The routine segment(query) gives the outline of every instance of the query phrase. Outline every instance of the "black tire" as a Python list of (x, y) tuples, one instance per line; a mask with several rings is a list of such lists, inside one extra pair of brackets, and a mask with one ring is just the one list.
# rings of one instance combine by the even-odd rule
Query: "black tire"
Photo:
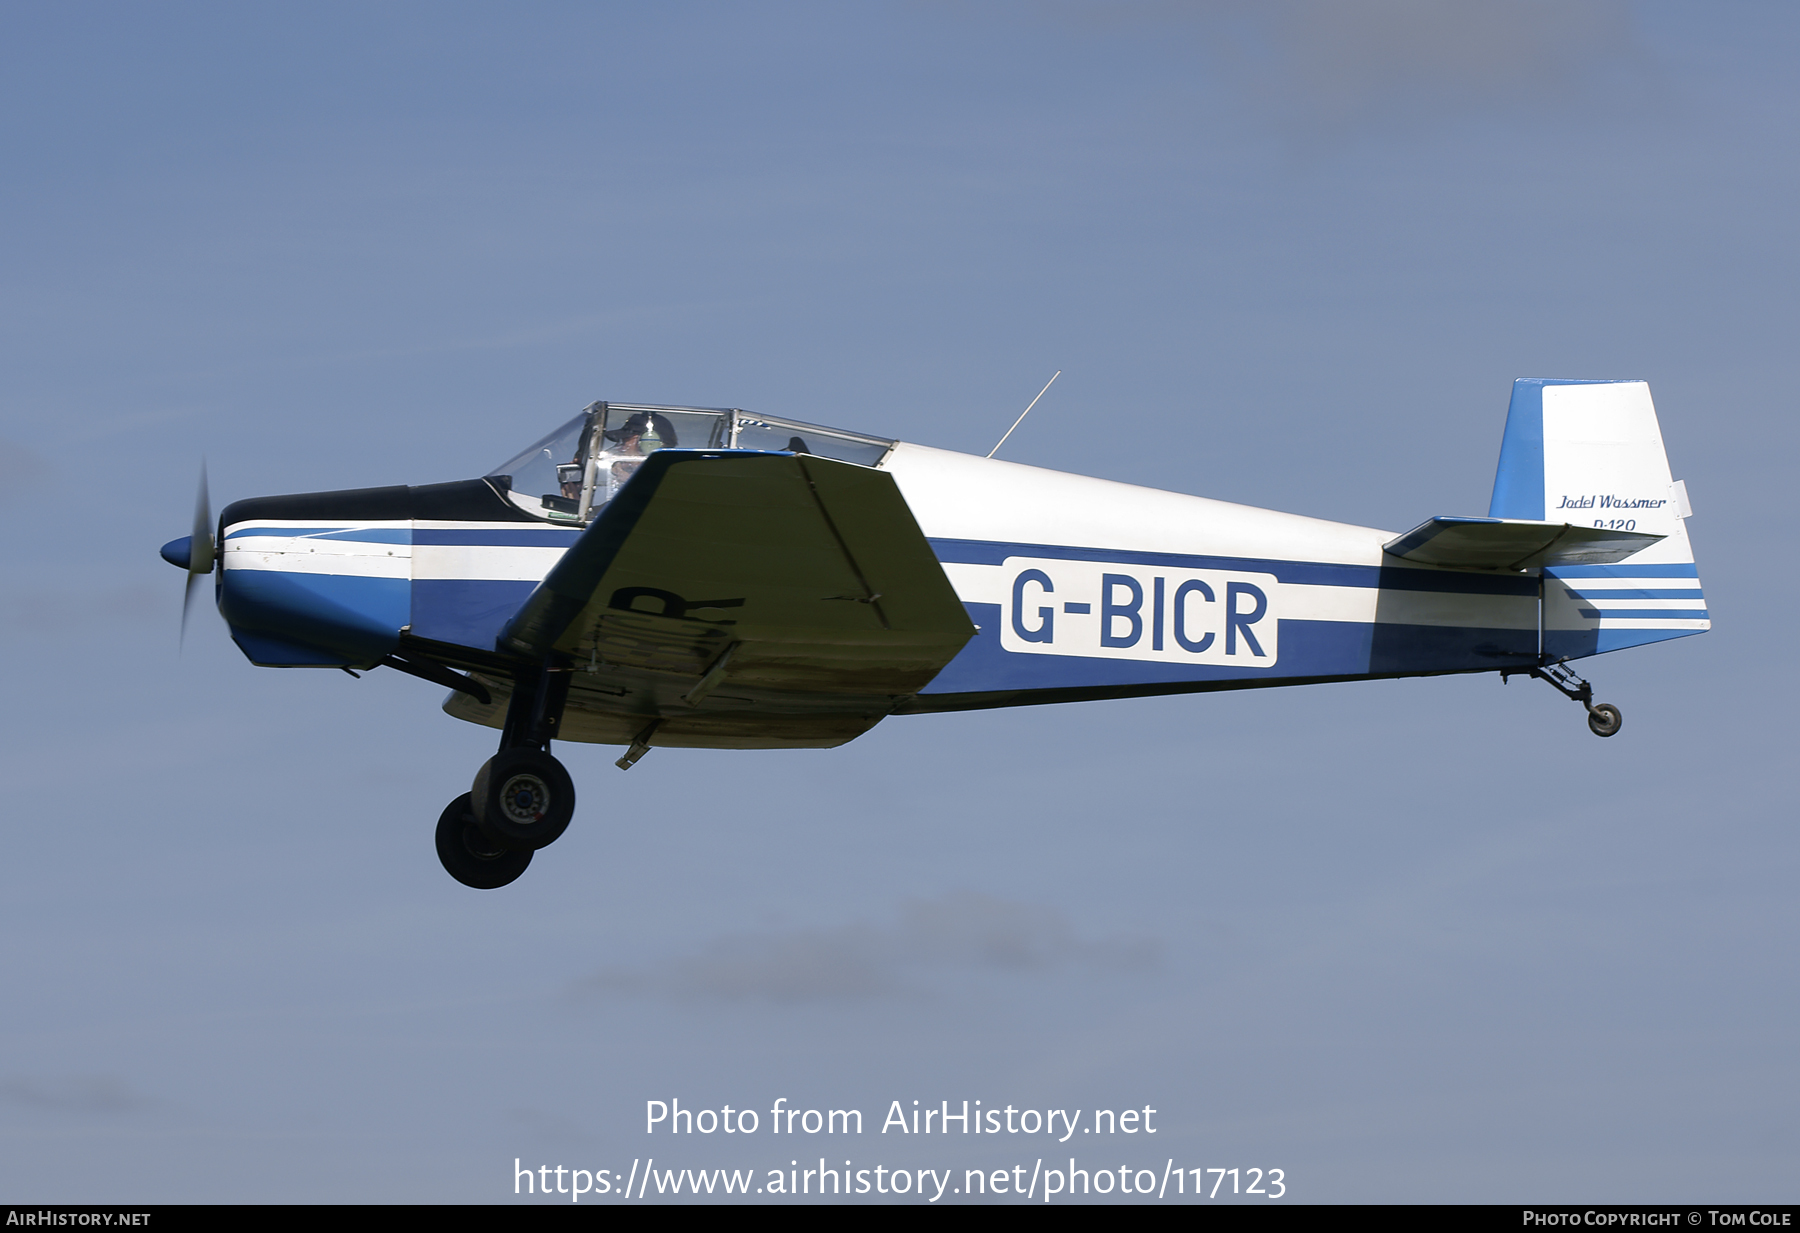
[(530, 849), (516, 849), (500, 844), (478, 826), (473, 813), (471, 795), (466, 793), (449, 804), (441, 814), (436, 831), (436, 847), (441, 862), (447, 872), (461, 884), (478, 889), (495, 889), (515, 881), (530, 864), (533, 854)]
[(546, 752), (530, 749), (503, 750), (487, 762), (476, 775), (472, 792), (472, 805), (477, 824), (491, 837), (511, 847), (535, 850), (548, 846), (563, 834), (574, 815), (575, 795), (571, 778), (559, 762)]
[(1593, 733), (1602, 737), (1610, 737), (1616, 734), (1622, 726), (1622, 715), (1618, 708), (1610, 704), (1601, 703), (1593, 706), (1588, 715), (1588, 725)]

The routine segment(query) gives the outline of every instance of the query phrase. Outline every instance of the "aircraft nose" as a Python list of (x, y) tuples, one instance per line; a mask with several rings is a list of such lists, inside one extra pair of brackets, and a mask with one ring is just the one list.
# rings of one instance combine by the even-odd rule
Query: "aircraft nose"
[(161, 547), (160, 554), (165, 561), (187, 572), (190, 568), (192, 537), (188, 536), (170, 541)]

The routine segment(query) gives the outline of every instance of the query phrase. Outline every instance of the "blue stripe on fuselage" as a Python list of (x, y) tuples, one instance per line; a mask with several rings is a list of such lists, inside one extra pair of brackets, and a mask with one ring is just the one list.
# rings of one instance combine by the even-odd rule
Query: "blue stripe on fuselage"
[(1690, 578), (1697, 579), (1697, 565), (1689, 563), (1645, 564), (1572, 565), (1557, 565), (1546, 567), (1544, 572), (1547, 577), (1570, 579), (1599, 578)]
[(1537, 580), (1530, 576), (1475, 574), (1385, 565), (1378, 566), (1085, 548), (932, 538), (928, 542), (941, 563), (1000, 565), (1011, 556), (1158, 566), (1178, 569), (1244, 571), (1272, 574), (1282, 583), (1474, 594), (1536, 596)]
[(391, 544), (408, 544), (413, 542), (413, 530), (403, 527), (308, 527), (252, 526), (228, 531), (226, 540), (254, 537), (296, 538)]
[(1627, 600), (1697, 600), (1703, 598), (1703, 593), (1699, 588), (1674, 589), (1606, 588), (1572, 589), (1564, 587), (1565, 595), (1571, 599), (1585, 599), (1596, 602)]
[[(1490, 670), (1537, 662), (1536, 629), (1280, 618), (1278, 667), (1172, 663), (1104, 657), (1008, 652), (1001, 643), (1002, 606), (988, 603), (964, 604), (981, 631), (923, 692), (927, 695), (981, 692), (1254, 680)], [(1486, 574), (1412, 568), (1080, 548), (932, 538), (931, 545), (942, 563), (998, 565), (1013, 557), (1112, 563), (1184, 570), (1210, 570), (1274, 575), (1280, 583), (1407, 592), (1536, 599), (1539, 579), (1528, 575)]]
[[(1707, 609), (1644, 609), (1622, 608), (1584, 608), (1576, 609), (1581, 616), (1587, 619), (1678, 620), (1709, 620)], [(1589, 597), (1589, 603), (1598, 602), (1595, 597)]]
[(484, 528), (419, 528), (412, 532), (414, 544), (424, 546), (569, 547), (580, 537), (580, 530), (555, 527), (536, 529)]
[(1000, 643), (1001, 606), (970, 602), (964, 605), (981, 631), (921, 693), (927, 695), (1254, 680), (1272, 683), (1298, 678), (1493, 670), (1536, 662), (1537, 631), (1286, 619), (1281, 620), (1279, 668), (1230, 667), (1007, 652)]
[(465, 528), (394, 528), (251, 526), (228, 531), (226, 538), (231, 540), (249, 537), (296, 538), (391, 544), (409, 544), (439, 546), (489, 546), (568, 547), (579, 537), (579, 531), (557, 527), (533, 529), (473, 527)]

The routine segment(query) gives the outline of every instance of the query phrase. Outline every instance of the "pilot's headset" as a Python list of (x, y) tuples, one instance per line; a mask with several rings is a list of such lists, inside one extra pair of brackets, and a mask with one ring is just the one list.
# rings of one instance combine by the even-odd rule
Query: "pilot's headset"
[(671, 448), (677, 447), (678, 441), (673, 425), (667, 418), (654, 413), (648, 413), (644, 418), (643, 428), (638, 441), (639, 450), (646, 456), (666, 447)]

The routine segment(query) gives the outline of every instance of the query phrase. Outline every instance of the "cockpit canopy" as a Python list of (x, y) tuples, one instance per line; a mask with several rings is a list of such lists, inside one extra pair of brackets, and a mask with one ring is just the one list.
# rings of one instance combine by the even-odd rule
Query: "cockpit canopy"
[(586, 524), (624, 485), (648, 455), (662, 449), (740, 449), (814, 454), (870, 467), (878, 465), (896, 442), (892, 440), (732, 409), (675, 407), (596, 402), (558, 429), (488, 474), (518, 508), (550, 521)]

